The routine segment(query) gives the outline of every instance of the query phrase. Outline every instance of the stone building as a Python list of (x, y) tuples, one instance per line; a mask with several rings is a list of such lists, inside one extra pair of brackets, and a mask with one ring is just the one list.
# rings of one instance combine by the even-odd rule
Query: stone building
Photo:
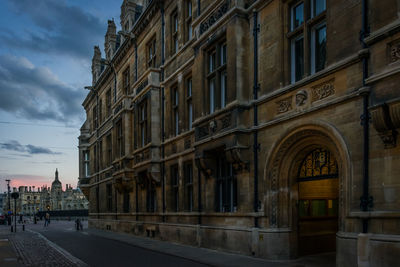
[(121, 7), (121, 31), (117, 32), (114, 20), (109, 21), (105, 41), (105, 60), (99, 48), (95, 46), (92, 64), (93, 83), (83, 104), (87, 117), (79, 136), (80, 187), (90, 201), (89, 222), (91, 227), (120, 231), (198, 246), (237, 252), (272, 259), (285, 259), (328, 251), (336, 251), (337, 266), (354, 266), (358, 263), (385, 266), (395, 265), (400, 247), (400, 163), (400, 149), (397, 145), (397, 130), (400, 126), (400, 75), (400, 2), (396, 0), (296, 0), (257, 0), (204, 0), (154, 1), (124, 0)]
[[(58, 176), (58, 170), (56, 169), (54, 180), (51, 187), (44, 186), (40, 187), (35, 191), (35, 186), (19, 186), (18, 189), (14, 186), (13, 192), (19, 192), (19, 197), (16, 202), (16, 213), (24, 215), (32, 215), (39, 211), (56, 210), (81, 210), (88, 209), (89, 204), (87, 199), (79, 188), (73, 189), (71, 185), (66, 184), (66, 190), (64, 191)], [(8, 212), (8, 194), (4, 193), (2, 196), (3, 210)], [(11, 199), (10, 205), (12, 213), (14, 211), (14, 200)]]

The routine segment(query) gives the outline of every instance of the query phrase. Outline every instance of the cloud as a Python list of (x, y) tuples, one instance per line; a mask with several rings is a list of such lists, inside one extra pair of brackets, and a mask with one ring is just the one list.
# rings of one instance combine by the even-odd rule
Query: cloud
[(36, 146), (30, 144), (26, 145), (21, 145), (18, 141), (14, 140), (12, 140), (6, 143), (0, 143), (0, 148), (7, 150), (15, 151), (24, 153), (33, 154), (49, 154), (53, 155), (62, 154), (59, 152), (54, 152), (47, 148)]
[(0, 109), (10, 113), (15, 113), (20, 116), (27, 119), (46, 120), (51, 120), (66, 123), (70, 123), (80, 121), (83, 114), (81, 104), (84, 98), (86, 92), (74, 88), (61, 81), (47, 68), (34, 66), (28, 59), (9, 55), (0, 55)]
[(31, 27), (25, 30), (25, 34), (16, 34), (10, 28), (0, 31), (0, 44), (15, 49), (25, 49), (37, 52), (61, 54), (87, 59), (92, 53), (92, 46), (102, 40), (106, 29), (106, 24), (96, 17), (76, 6), (69, 6), (65, 0), (37, 0), (33, 1), (29, 0), (8, 0), (17, 15), (25, 15), (32, 23)]

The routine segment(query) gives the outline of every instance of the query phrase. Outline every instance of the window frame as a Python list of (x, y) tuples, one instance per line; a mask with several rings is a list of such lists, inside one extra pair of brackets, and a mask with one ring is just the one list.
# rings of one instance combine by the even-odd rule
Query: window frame
[(172, 130), (173, 136), (177, 136), (180, 134), (179, 119), (179, 88), (177, 84), (176, 83), (173, 87), (172, 85), (171, 93), (172, 113)]
[(192, 161), (187, 161), (189, 162), (185, 162), (184, 167), (185, 179), (184, 177), (185, 183), (185, 211), (190, 212), (192, 212), (194, 208), (194, 204), (193, 185), (193, 165)]
[(185, 28), (186, 26), (185, 35), (185, 42), (186, 42), (190, 41), (193, 37), (192, 21), (193, 13), (193, 4), (191, 0), (186, 0), (185, 3)]
[(171, 179), (171, 199), (172, 197), (171, 206), (172, 204), (171, 208), (174, 212), (178, 212), (179, 210), (179, 165), (177, 164), (175, 164), (170, 167)]
[(193, 86), (193, 82), (192, 77), (190, 74), (185, 80), (186, 101), (187, 113), (187, 129), (188, 131), (192, 130), (193, 125), (193, 104), (192, 100)]
[(228, 88), (227, 83), (228, 79), (227, 70), (227, 41), (224, 39), (220, 39), (207, 50), (206, 69), (207, 76), (208, 98), (208, 109), (209, 115), (220, 109), (225, 108), (228, 103), (228, 94), (227, 96)]
[(171, 55), (173, 55), (177, 53), (179, 49), (179, 16), (177, 8), (171, 13), (170, 22), (171, 20)]
[(124, 94), (128, 95), (132, 93), (130, 90), (130, 67), (128, 66), (123, 72), (123, 90)]
[(147, 48), (147, 68), (156, 68), (156, 51), (157, 53), (156, 44), (156, 36), (153, 36), (147, 44), (146, 46)]

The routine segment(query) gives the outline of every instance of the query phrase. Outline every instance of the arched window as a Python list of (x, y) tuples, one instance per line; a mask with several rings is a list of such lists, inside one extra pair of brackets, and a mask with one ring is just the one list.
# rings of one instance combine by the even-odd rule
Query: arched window
[(298, 179), (300, 181), (305, 181), (322, 179), (337, 178), (338, 176), (338, 169), (336, 160), (334, 156), (327, 149), (317, 148), (308, 154), (303, 160), (301, 166), (300, 164)]

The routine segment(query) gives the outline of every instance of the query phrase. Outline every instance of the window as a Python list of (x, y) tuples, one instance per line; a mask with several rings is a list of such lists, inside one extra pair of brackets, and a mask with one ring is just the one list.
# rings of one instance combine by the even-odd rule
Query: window
[(124, 213), (128, 213), (130, 209), (130, 196), (129, 192), (124, 192), (123, 195), (123, 211)]
[(312, 30), (311, 41), (311, 73), (314, 73), (324, 69), (326, 60), (326, 26), (324, 23), (314, 27)]
[(291, 10), (291, 30), (295, 30), (296, 29), (303, 24), (304, 20), (304, 4), (305, 3), (301, 2), (292, 7)]
[(150, 42), (149, 41), (147, 45), (148, 55), (148, 67), (156, 68), (156, 41), (155, 36)]
[(208, 90), (209, 100), (208, 102), (209, 106), (209, 114), (213, 113), (216, 109), (225, 107), (227, 103), (227, 74), (226, 70), (227, 56), (227, 46), (225, 42), (221, 42), (211, 49), (208, 54), (208, 73), (207, 77), (208, 81)]
[(322, 13), (322, 12), (326, 10), (326, 0), (311, 0), (311, 13), (313, 17), (315, 17)]
[(98, 144), (99, 148), (99, 170), (102, 170), (103, 168), (103, 142), (101, 139)]
[(235, 212), (237, 208), (237, 184), (236, 179), (233, 174), (233, 168), (231, 163), (226, 162), (226, 159), (222, 158), (218, 158), (217, 163), (217, 168), (216, 191), (216, 211), (221, 212)]
[(107, 115), (106, 113), (107, 119), (111, 114), (111, 89), (109, 89), (106, 94), (106, 109), (107, 109), (106, 111)]
[(84, 151), (84, 175), (85, 177), (89, 177), (90, 175), (90, 162), (89, 151)]
[(176, 54), (179, 48), (178, 35), (179, 21), (178, 16), (178, 12), (176, 11), (174, 11), (171, 16), (171, 42), (172, 40), (171, 47), (171, 55)]
[(98, 165), (97, 159), (98, 155), (97, 154), (97, 149), (96, 145), (92, 146), (94, 147), (94, 151), (93, 152), (94, 155), (93, 160), (94, 158), (93, 162), (94, 172), (97, 172), (98, 171), (98, 167), (97, 163)]
[(192, 95), (192, 79), (190, 76), (188, 79), (187, 77), (186, 83), (187, 105), (187, 129), (190, 130), (192, 129), (193, 115)]
[(129, 77), (130, 75), (130, 71), (129, 66), (123, 73), (123, 87), (124, 93), (128, 95), (129, 94), (131, 94), (130, 87), (130, 81)]
[(111, 184), (107, 184), (106, 187), (106, 193), (107, 205), (107, 209), (108, 211), (112, 211), (112, 186)]
[(94, 106), (92, 109), (92, 119), (93, 123), (92, 126), (92, 130), (93, 130), (97, 129), (98, 125), (97, 116), (97, 106)]
[(146, 145), (147, 143), (147, 102), (145, 101), (139, 105), (139, 124), (140, 134), (139, 132), (140, 146), (142, 147)]
[(116, 127), (116, 134), (117, 140), (116, 138), (117, 144), (116, 150), (117, 148), (116, 155), (118, 157), (122, 157), (124, 154), (124, 142), (123, 131), (122, 120), (121, 120), (117, 122)]
[(172, 98), (173, 122), (173, 133), (175, 136), (179, 135), (179, 96), (178, 87), (176, 86), (172, 88), (171, 94), (172, 92)]
[(185, 40), (186, 42), (192, 39), (192, 1), (190, 0), (186, 0), (185, 5), (186, 3), (185, 12), (186, 12), (185, 19), (185, 28), (186, 26)]
[(193, 166), (191, 162), (185, 164), (185, 179), (184, 177), (185, 183), (185, 210), (190, 212), (193, 211)]
[(146, 201), (146, 206), (147, 212), (155, 212), (156, 210), (156, 192), (155, 183), (152, 181), (147, 180), (147, 184)]
[(100, 126), (103, 120), (102, 109), (102, 99), (100, 99), (99, 102), (99, 122)]
[[(299, 1), (290, 7), (290, 30), (288, 34), (291, 49), (290, 52), (290, 78), (292, 84), (304, 78), (308, 74), (313, 74), (324, 69), (326, 64), (326, 24), (325, 20), (326, 0), (306, 0), (302, 1)], [(310, 51), (309, 56), (305, 59), (305, 51)]]
[(112, 141), (111, 134), (110, 134), (106, 137), (107, 153), (106, 151), (107, 155), (107, 164), (109, 167), (112, 163)]
[(179, 212), (179, 174), (178, 165), (175, 165), (171, 166), (171, 180), (172, 198), (172, 210), (177, 212), (178, 210)]
[(304, 39), (302, 35), (301, 35), (296, 38), (292, 40), (291, 46), (292, 64), (292, 81), (294, 82), (298, 81), (302, 79), (304, 74)]

